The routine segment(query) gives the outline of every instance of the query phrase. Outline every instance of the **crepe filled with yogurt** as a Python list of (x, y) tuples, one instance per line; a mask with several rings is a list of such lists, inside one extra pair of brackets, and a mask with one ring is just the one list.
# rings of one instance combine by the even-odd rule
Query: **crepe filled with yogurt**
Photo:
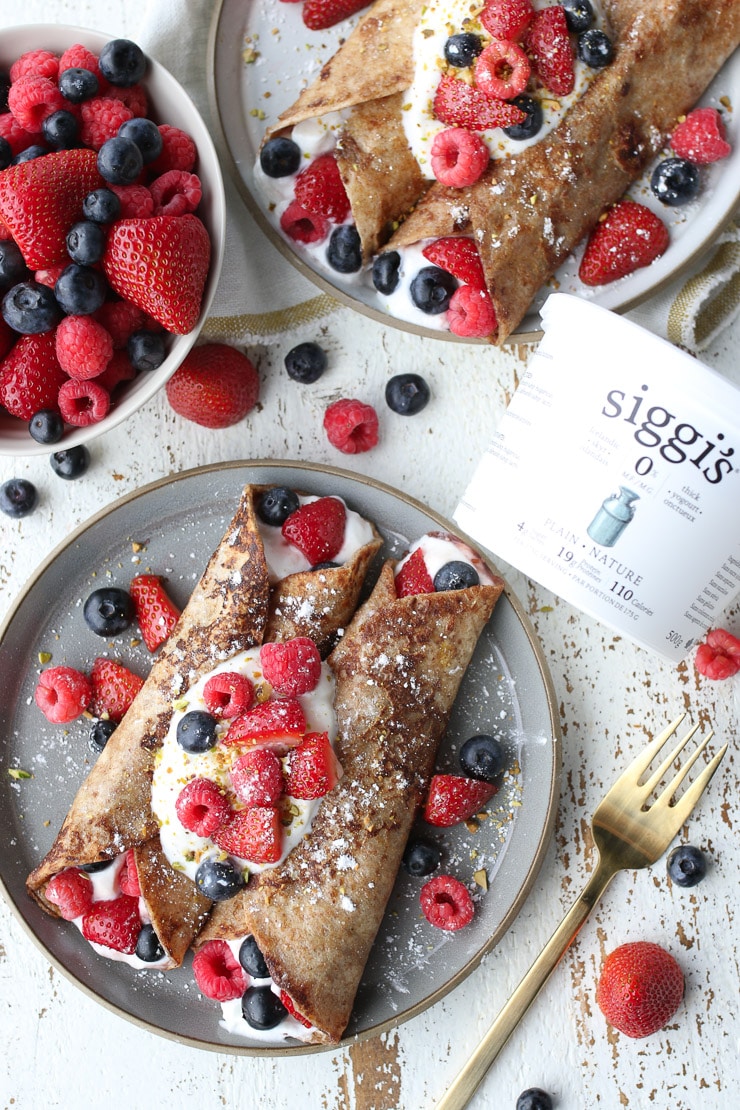
[[(218, 903), (197, 941), (198, 956), (230, 959), (213, 946), (228, 944), (233, 965), (244, 945), (257, 948), (265, 965), (242, 997), (223, 1003), (227, 1029), (251, 1035), (262, 1026), (251, 1021), (253, 995), (264, 990), (279, 998), (277, 1024), (287, 1021), (289, 1034), (312, 1043), (337, 1043), (347, 1026), (362, 973), (388, 901), (416, 811), (424, 795), (457, 692), (480, 635), (504, 586), (478, 561), (478, 584), (400, 597), (392, 563), (387, 562), (374, 589), (327, 660), (334, 679), (335, 751), (342, 772), (338, 782), (322, 799), (303, 838), (277, 866), (260, 870), (237, 896)], [(453, 559), (461, 553), (452, 543)]]

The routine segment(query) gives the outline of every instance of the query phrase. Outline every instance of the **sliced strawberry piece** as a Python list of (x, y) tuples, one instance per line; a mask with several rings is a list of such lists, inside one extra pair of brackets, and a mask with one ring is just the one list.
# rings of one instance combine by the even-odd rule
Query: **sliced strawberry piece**
[(479, 17), (481, 23), (493, 38), (511, 42), (515, 42), (519, 40), (534, 17), (535, 13), (530, 0), (489, 0)]
[(152, 653), (167, 640), (180, 615), (180, 610), (169, 597), (164, 587), (161, 577), (153, 574), (140, 574), (131, 580), (129, 591), (134, 603), (137, 619), (143, 640), (148, 650)]
[(335, 497), (327, 496), (305, 504), (287, 517), (281, 528), (283, 538), (299, 549), (312, 565), (333, 559), (341, 549), (344, 539), (346, 520), (346, 510), (342, 501)]
[(252, 806), (236, 813), (214, 833), (212, 839), (217, 846), (229, 854), (252, 863), (263, 864), (279, 862), (282, 852), (283, 833), (279, 810), (270, 806)]
[(334, 752), (327, 733), (309, 733), (291, 754), (285, 788), (286, 793), (294, 798), (307, 800), (321, 798), (335, 787), (343, 772)]
[(333, 26), (337, 23), (353, 15), (366, 6), (369, 0), (304, 0), (302, 11), (302, 16), (305, 26), (311, 30), (322, 30)]
[(572, 92), (575, 84), (575, 59), (564, 10), (558, 3), (540, 10), (536, 13), (525, 34), (523, 44), (532, 61), (535, 70), (543, 85), (556, 96), (565, 96)]
[(286, 991), (280, 989), (280, 1000), (291, 1015), (302, 1025), (307, 1028), (311, 1028), (312, 1023), (297, 1010), (293, 1001)]
[(265, 748), (281, 755), (298, 744), (306, 729), (305, 717), (298, 699), (271, 699), (257, 705), (248, 712), (234, 719), (221, 743), (230, 746), (239, 746), (257, 748)]
[(130, 955), (134, 953), (141, 928), (137, 898), (123, 894), (112, 900), (102, 900), (94, 902), (89, 912), (82, 917), (82, 932), (87, 941)]
[(440, 121), (450, 126), (461, 127), (477, 132), (500, 127), (506, 127), (523, 122), (526, 114), (513, 104), (506, 101), (494, 100), (485, 95), (482, 91), (469, 85), (463, 80), (444, 74), (441, 79), (435, 94), (433, 104), (433, 115)]
[(44, 409), (59, 411), (58, 397), (60, 389), (68, 379), (57, 359), (56, 352), (55, 334), (53, 330), (48, 332), (21, 336), (13, 346), (0, 366), (0, 402), (10, 414), (24, 420), (30, 420), (35, 413)]
[(436, 240), (423, 249), (422, 253), (427, 260), (454, 276), (459, 280), (478, 289), (486, 289), (484, 273), (477, 245), (470, 237), (447, 236)]
[(333, 153), (323, 153), (316, 158), (298, 174), (295, 184), (295, 198), (302, 207), (309, 212), (320, 215), (337, 223), (342, 223), (350, 213), (350, 203)]
[(632, 201), (622, 200), (613, 206), (602, 221), (598, 223), (588, 239), (579, 270), (579, 277), (586, 285), (593, 286), (609, 283), (648, 265), (665, 252), (670, 242), (668, 230), (658, 216), (645, 206)]
[(424, 820), (429, 824), (439, 827), (449, 827), (471, 818), (497, 792), (498, 788), (493, 784), (480, 780), (455, 775), (439, 774), (432, 777), (424, 812)]
[(274, 752), (264, 749), (253, 749), (240, 756), (231, 767), (230, 775), (235, 793), (244, 804), (250, 806), (275, 806), (284, 792), (284, 778), (282, 765), (279, 758)]
[(117, 722), (124, 716), (143, 684), (143, 680), (117, 661), (103, 657), (97, 657), (94, 662), (91, 673), (91, 679), (93, 693), (91, 707), (94, 714), (99, 717), (106, 717)]
[(433, 581), (426, 567), (422, 548), (417, 548), (405, 562), (395, 577), (395, 587), (398, 598), (421, 594), (435, 593)]

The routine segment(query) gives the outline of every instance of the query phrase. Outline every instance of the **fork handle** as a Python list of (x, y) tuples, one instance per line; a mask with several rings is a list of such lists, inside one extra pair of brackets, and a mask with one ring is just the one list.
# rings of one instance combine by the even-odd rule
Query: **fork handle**
[(455, 1078), (447, 1092), (436, 1106), (436, 1110), (462, 1110), (466, 1107), (494, 1061), (563, 956), (616, 872), (603, 866), (601, 860), (583, 890), (495, 1020), (486, 1034), (467, 1062)]

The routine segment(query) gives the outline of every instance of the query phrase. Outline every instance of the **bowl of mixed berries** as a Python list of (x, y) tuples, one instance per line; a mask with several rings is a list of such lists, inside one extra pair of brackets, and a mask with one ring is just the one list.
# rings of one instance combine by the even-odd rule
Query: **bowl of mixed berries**
[(0, 34), (0, 453), (21, 456), (80, 445), (126, 419), (169, 379), (192, 347), (213, 298), (223, 256), (225, 213), (223, 179), (209, 131), (191, 99), (170, 73), (132, 41), (74, 27), (40, 25), (8, 29)]

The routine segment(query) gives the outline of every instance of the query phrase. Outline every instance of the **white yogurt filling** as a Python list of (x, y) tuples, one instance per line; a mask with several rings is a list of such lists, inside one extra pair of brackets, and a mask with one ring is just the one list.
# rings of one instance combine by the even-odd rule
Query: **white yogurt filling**
[(466, 562), (476, 570), (481, 585), (494, 585), (494, 579), (483, 561), (467, 544), (452, 535), (428, 533), (415, 542), (397, 565), (395, 573), (397, 574), (418, 548), (422, 550), (425, 566), (432, 580), (444, 564), (454, 561)]
[[(271, 585), (291, 574), (310, 570), (312, 565), (301, 551), (283, 537), (280, 526), (268, 525), (258, 519), (259, 530), (263, 545)], [(331, 561), (343, 565), (359, 550), (373, 540), (373, 532), (372, 525), (357, 513), (347, 507), (342, 498), (336, 497), (345, 507), (346, 519), (343, 543), (340, 549)], [(298, 497), (300, 507), (321, 499), (317, 496)]]
[[(223, 1029), (232, 1034), (271, 1044), (290, 1039), (304, 1040), (315, 1030), (313, 1026), (306, 1027), (288, 1012), (279, 1025), (267, 1030), (260, 1030), (250, 1025), (243, 1016), (242, 1007), (242, 997), (220, 1003), (222, 1018), (220, 1024)], [(280, 997), (280, 991), (271, 978), (257, 978), (249, 976), (249, 987), (269, 986), (273, 993)], [(239, 961), (239, 950), (246, 937), (241, 937), (227, 942), (237, 962)]]

